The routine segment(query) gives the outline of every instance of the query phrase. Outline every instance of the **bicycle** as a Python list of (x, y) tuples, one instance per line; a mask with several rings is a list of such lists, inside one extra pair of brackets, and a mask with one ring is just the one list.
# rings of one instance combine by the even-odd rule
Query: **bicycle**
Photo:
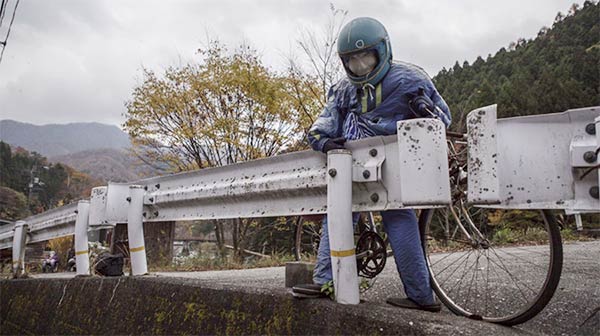
[[(372, 212), (361, 213), (356, 224), (354, 232), (356, 244), (357, 269), (359, 276), (369, 279), (376, 277), (385, 267), (387, 257), (392, 254), (387, 237), (380, 226), (381, 222), (376, 222)], [(313, 261), (318, 249), (321, 231), (321, 223), (323, 219), (324, 215), (316, 215), (312, 216), (298, 216), (296, 219), (296, 227), (294, 239), (294, 254), (297, 261), (306, 260)]]
[[(556, 290), (562, 270), (562, 245), (559, 229), (552, 213), (547, 210), (539, 211), (503, 210), (467, 206), (467, 161), (466, 134), (447, 132), (448, 154), (452, 204), (444, 208), (422, 209), (418, 215), (422, 243), (431, 279), (432, 288), (444, 305), (455, 314), (475, 319), (506, 325), (516, 325), (527, 321), (539, 313), (548, 303)], [(367, 277), (375, 277), (385, 267), (385, 257), (389, 255), (387, 240), (379, 236), (372, 213), (368, 213), (368, 219), (365, 226), (358, 225), (359, 238), (357, 242), (358, 273)], [(317, 251), (322, 216), (306, 218), (298, 217), (295, 238), (295, 249), (297, 260), (305, 259)], [(535, 254), (534, 258), (525, 259), (524, 254)]]
[(507, 210), (467, 206), (467, 162), (465, 134), (447, 132), (452, 204), (445, 208), (422, 210), (419, 220), (422, 242), (431, 278), (431, 285), (437, 296), (453, 313), (475, 319), (507, 325), (516, 325), (527, 321), (535, 316), (548, 304), (558, 285), (562, 269), (562, 244), (559, 229), (553, 214), (548, 210), (537, 211)]

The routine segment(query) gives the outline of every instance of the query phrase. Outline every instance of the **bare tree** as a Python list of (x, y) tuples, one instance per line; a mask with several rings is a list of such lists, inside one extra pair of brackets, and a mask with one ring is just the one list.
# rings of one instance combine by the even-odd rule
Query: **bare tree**
[(343, 68), (336, 51), (336, 42), (347, 15), (348, 11), (335, 8), (334, 4), (330, 4), (330, 15), (324, 28), (318, 31), (305, 28), (296, 42), (302, 52), (300, 57), (293, 55), (288, 57), (289, 66), (288, 71), (294, 99), (298, 105), (298, 109), (306, 120), (305, 124), (305, 140), (308, 129), (325, 105), (329, 88), (344, 76)]
[(301, 37), (297, 42), (300, 47), (303, 51), (310, 64), (311, 70), (310, 72), (318, 78), (320, 85), (322, 100), (325, 103), (328, 90), (334, 84), (341, 79), (344, 74), (342, 70), (342, 66), (336, 51), (336, 42), (347, 15), (347, 10), (338, 9), (332, 4), (330, 4), (331, 15), (325, 27), (319, 32), (312, 31), (307, 29), (304, 30)]

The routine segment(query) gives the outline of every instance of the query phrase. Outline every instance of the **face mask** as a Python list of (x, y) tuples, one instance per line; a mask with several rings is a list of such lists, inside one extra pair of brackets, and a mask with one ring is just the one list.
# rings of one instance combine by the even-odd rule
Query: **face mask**
[(349, 56), (347, 63), (348, 68), (357, 76), (363, 76), (368, 74), (374, 69), (377, 64), (377, 58), (374, 52), (370, 51), (366, 51), (353, 55)]

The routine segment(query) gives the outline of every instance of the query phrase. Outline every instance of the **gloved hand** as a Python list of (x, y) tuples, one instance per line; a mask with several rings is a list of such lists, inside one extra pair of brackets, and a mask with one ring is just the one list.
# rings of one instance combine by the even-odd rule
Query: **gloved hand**
[(328, 139), (324, 144), (322, 150), (323, 153), (326, 153), (331, 150), (336, 149), (343, 149), (345, 148), (344, 144), (347, 140), (343, 137), (337, 137), (339, 138)]
[(409, 106), (412, 112), (418, 117), (426, 118), (433, 117), (437, 117), (433, 112), (435, 110), (435, 106), (431, 99), (426, 95), (423, 87), (419, 87), (417, 94), (412, 95), (412, 97), (409, 101)]

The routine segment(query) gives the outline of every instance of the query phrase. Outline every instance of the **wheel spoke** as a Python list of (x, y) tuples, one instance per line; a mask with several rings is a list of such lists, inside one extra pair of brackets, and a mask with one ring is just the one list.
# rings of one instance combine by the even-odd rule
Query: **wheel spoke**
[[(527, 249), (519, 246), (511, 246), (511, 248), (521, 250), (526, 252), (531, 253), (542, 255), (547, 257), (549, 253), (539, 252), (535, 251), (531, 249)], [(533, 245), (536, 246), (541, 246), (539, 245)]]
[[(454, 285), (448, 292), (449, 293), (451, 293), (457, 285), (461, 284), (461, 283), (467, 273), (466, 270), (468, 268), (465, 268), (465, 269), (462, 274), (462, 275), (459, 279)], [(470, 257), (470, 254), (474, 251), (470, 251), (469, 254), (469, 258), (468, 256), (465, 263), (465, 267), (468, 263), (468, 261)], [(458, 296), (460, 293), (460, 288), (459, 291), (457, 294)]]
[[(524, 258), (512, 253), (507, 252), (505, 249), (499, 249), (499, 252), (501, 252), (513, 257), (523, 263), (529, 264), (543, 270), (547, 270), (547, 267), (544, 267), (525, 259)], [(542, 255), (548, 257), (548, 255), (547, 254), (543, 254), (539, 253)], [(526, 250), (524, 248), (523, 251), (530, 252)]]
[[(491, 259), (490, 260), (501, 269), (507, 273), (507, 274), (515, 284), (525, 299), (526, 299), (526, 296), (519, 285), (519, 282), (513, 275), (506, 267), (502, 261), (502, 260), (494, 250), (492, 248), (492, 252), (498, 257), (498, 259), (502, 265), (501, 265), (497, 263)], [(529, 287), (524, 283), (522, 284), (531, 291), (535, 293), (535, 290), (534, 290)]]
[[(441, 211), (429, 217), (430, 221), (425, 230), (428, 239), (423, 241), (427, 250), (433, 288), (442, 302), (455, 313), (468, 316), (474, 313), (488, 321), (512, 325), (525, 322), (539, 312), (548, 302), (558, 283), (562, 261), (562, 248), (555, 246), (560, 240), (560, 234), (550, 213), (545, 212), (542, 219), (546, 223), (540, 227), (540, 218), (527, 210), (504, 210), (480, 208), (475, 211), (467, 207), (458, 199), (456, 204), (464, 206), (450, 222), (450, 227), (445, 226), (444, 218), (434, 216), (440, 216)], [(429, 254), (434, 250), (438, 250), (438, 245), (445, 254)], [(476, 240), (467, 242), (464, 230)], [(456, 224), (456, 216), (463, 223)], [(505, 241), (501, 246), (495, 241)], [(458, 192), (451, 195), (463, 195)]]
[[(464, 254), (460, 257), (454, 262), (448, 265), (443, 269), (441, 271), (435, 272), (438, 274), (436, 275), (441, 275), (444, 271), (466, 256), (465, 263), (466, 265), (466, 260), (468, 260), (469, 256), (472, 252), (472, 250), (465, 254)], [(452, 273), (450, 273), (442, 283), (446, 281), (459, 269), (463, 262), (462, 260)]]
[(489, 251), (485, 251), (486, 261), (487, 259), (486, 274), (485, 297), (485, 307), (484, 314), (487, 314), (488, 310), (488, 297), (490, 296), (489, 291), (489, 273), (490, 265), (489, 267), (490, 262), (489, 255)]
[(455, 250), (457, 251), (453, 251), (449, 253), (448, 252), (446, 256), (440, 259), (436, 260), (436, 262), (430, 265), (433, 266), (434, 266), (440, 262), (448, 258), (453, 255), (453, 254), (458, 252), (462, 252), (462, 250)]
[[(496, 268), (488, 267), (491, 268), (496, 275), (496, 276), (498, 279), (502, 279), (505, 278), (501, 276), (496, 270)], [(489, 250), (488, 252), (488, 258), (489, 256)], [(491, 259), (490, 260), (491, 262)], [(497, 310), (497, 307), (496, 308)]]
[(479, 263), (479, 259), (481, 255), (481, 253), (480, 251), (476, 251), (478, 252), (477, 257), (475, 263), (475, 272), (473, 272), (473, 277), (472, 275), (471, 281), (468, 288), (467, 295), (465, 303), (465, 306), (467, 306), (470, 296), (471, 289), (473, 284), (473, 280), (476, 279), (478, 270)]

